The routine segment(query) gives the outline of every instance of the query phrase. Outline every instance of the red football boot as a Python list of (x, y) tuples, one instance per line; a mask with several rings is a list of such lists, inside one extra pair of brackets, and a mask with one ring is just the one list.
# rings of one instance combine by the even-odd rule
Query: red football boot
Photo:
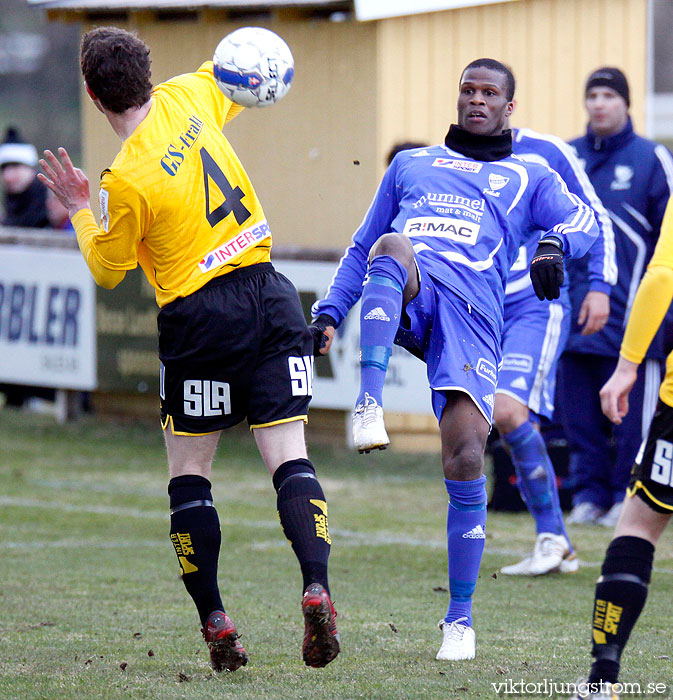
[(312, 583), (305, 591), (302, 601), (302, 610), (305, 621), (305, 635), (302, 649), (303, 659), (307, 666), (319, 668), (325, 666), (336, 658), (340, 651), (339, 635), (336, 626), (335, 621), (337, 614), (333, 606), (329, 595), (323, 586), (318, 583)]
[(234, 623), (222, 610), (211, 613), (202, 632), (209, 649), (212, 668), (217, 672), (226, 671), (234, 671), (248, 663), (248, 655), (241, 643)]

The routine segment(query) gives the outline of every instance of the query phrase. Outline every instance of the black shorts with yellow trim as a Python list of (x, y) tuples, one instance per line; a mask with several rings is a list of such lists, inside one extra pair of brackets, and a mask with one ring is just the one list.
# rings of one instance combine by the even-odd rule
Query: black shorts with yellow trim
[(645, 443), (637, 457), (633, 467), (627, 492), (629, 496), (637, 495), (655, 511), (660, 513), (669, 515), (673, 513), (673, 408), (659, 400), (656, 409)]
[(269, 426), (297, 420), (306, 420), (312, 391), (313, 365), (312, 340), (295, 286), (268, 262), (238, 269), (215, 278), (187, 297), (177, 299), (161, 309), (158, 316), (159, 338), (159, 356), (161, 363), (161, 414), (163, 427), (177, 434), (200, 435), (228, 428), (246, 419), (251, 428)]

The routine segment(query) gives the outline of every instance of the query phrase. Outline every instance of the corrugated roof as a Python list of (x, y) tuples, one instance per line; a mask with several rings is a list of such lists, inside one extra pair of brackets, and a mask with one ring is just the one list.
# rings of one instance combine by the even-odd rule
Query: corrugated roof
[(343, 5), (343, 0), (201, 0), (27, 0), (30, 5), (46, 9), (101, 10), (130, 10), (151, 8), (156, 9), (183, 9), (209, 7), (242, 8), (293, 7), (323, 7), (333, 5)]

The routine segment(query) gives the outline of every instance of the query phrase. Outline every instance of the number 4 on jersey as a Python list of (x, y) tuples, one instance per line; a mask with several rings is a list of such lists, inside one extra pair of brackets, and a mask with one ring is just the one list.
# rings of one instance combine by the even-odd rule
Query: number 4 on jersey
[[(206, 210), (206, 217), (212, 228), (230, 214), (233, 213), (238, 224), (241, 225), (251, 214), (242, 202), (245, 192), (238, 186), (232, 187), (225, 175), (205, 148), (201, 148), (200, 153), (203, 166)], [(210, 180), (218, 187), (225, 199), (217, 208), (211, 211), (210, 204)]]

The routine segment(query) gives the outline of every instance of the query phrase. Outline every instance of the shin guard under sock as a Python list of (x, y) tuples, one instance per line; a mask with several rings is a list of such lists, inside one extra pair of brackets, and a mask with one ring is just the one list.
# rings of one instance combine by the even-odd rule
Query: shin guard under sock
[(186, 589), (196, 605), (202, 626), (212, 611), (224, 610), (217, 583), (217, 573), (221, 536), (218, 515), (213, 505), (210, 482), (203, 477), (195, 475), (187, 475), (172, 478), (167, 489), (170, 497), (171, 519), (170, 536), (179, 561), (182, 579)]
[(617, 683), (621, 655), (631, 632), (645, 604), (651, 574), (654, 552), (654, 546), (648, 540), (631, 536), (622, 536), (613, 540), (608, 547), (596, 588), (592, 627), (592, 655), (595, 659), (589, 678), (589, 683), (606, 682)]
[(369, 268), (361, 299), (360, 325), (361, 331), (360, 343), (361, 347), (361, 374), (360, 391), (356, 403), (360, 403), (366, 392), (382, 406), (382, 394), (388, 363), (399, 324), (402, 309), (403, 291), (407, 281), (407, 272), (405, 267), (392, 256), (381, 255), (374, 258)]
[(315, 470), (309, 459), (295, 459), (281, 464), (273, 475), (273, 484), (277, 493), (277, 507), (280, 521), (286, 537), (290, 542), (299, 562), (302, 573), (304, 591), (311, 583), (318, 582), (329, 592), (328, 575), (328, 563), (331, 541), (328, 530), (327, 507), (323, 491), (316, 477)]
[(478, 479), (469, 481), (456, 481), (444, 479), (450, 501), (448, 506), (447, 523), (448, 570), (449, 576), (450, 601), (445, 621), (452, 622), (467, 616), (466, 625), (472, 627), (472, 596), (475, 588), (485, 543), (486, 503), (485, 475)]

